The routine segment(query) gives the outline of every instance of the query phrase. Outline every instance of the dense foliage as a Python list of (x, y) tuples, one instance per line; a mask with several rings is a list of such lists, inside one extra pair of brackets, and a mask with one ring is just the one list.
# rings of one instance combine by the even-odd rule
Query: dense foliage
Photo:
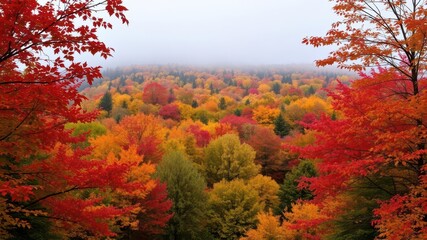
[[(125, 9), (120, 0), (98, 1), (0, 1), (1, 38), (0, 50), (0, 235), (7, 239), (326, 239), (426, 239), (427, 188), (426, 165), (427, 153), (425, 61), (425, 1), (334, 1), (334, 10), (341, 18), (324, 37), (308, 37), (303, 42), (316, 46), (339, 45), (327, 59), (318, 61), (318, 65), (338, 64), (341, 68), (360, 71), (358, 76), (340, 71), (315, 70), (305, 66), (224, 67), (162, 66), (135, 66), (105, 70), (101, 78), (100, 68), (75, 61), (75, 55), (86, 52), (108, 58), (112, 51), (96, 36), (99, 29), (113, 26), (98, 14), (102, 10), (126, 24)], [(44, 53), (51, 53), (52, 57), (45, 59)]]
[[(93, 135), (89, 134), (90, 144), (94, 149), (95, 156), (102, 157), (110, 154), (119, 155), (124, 150), (133, 146), (147, 164), (157, 164), (157, 169), (154, 176), (167, 185), (168, 195), (173, 204), (169, 212), (173, 215), (165, 226), (163, 234), (151, 234), (152, 237), (176, 239), (236, 239), (246, 236), (246, 232), (257, 226), (258, 219), (277, 219), (271, 214), (276, 213), (278, 224), (292, 207), (300, 199), (311, 199), (313, 195), (308, 189), (299, 190), (298, 185), (300, 177), (316, 176), (315, 166), (309, 162), (300, 160), (297, 155), (284, 147), (288, 145), (304, 146), (313, 142), (313, 134), (305, 126), (324, 115), (333, 118), (333, 112), (324, 90), (338, 86), (338, 81), (347, 82), (350, 77), (333, 72), (322, 72), (303, 67), (280, 66), (267, 68), (201, 68), (171, 65), (167, 66), (136, 66), (105, 71), (105, 77), (93, 86), (82, 91), (89, 99), (82, 104), (85, 109), (96, 109), (107, 91), (111, 93), (113, 107), (110, 114), (103, 110), (97, 121), (107, 129), (106, 133)], [(152, 90), (169, 96), (161, 102), (152, 101)], [(306, 212), (316, 207), (302, 205), (302, 215), (317, 216)], [(301, 231), (283, 232), (292, 236), (299, 235)], [(150, 94), (150, 98), (145, 99), (143, 94)], [(314, 93), (308, 89), (317, 89)]]
[[(315, 157), (320, 159), (318, 166), (319, 176), (307, 180), (315, 196), (314, 201), (320, 206), (326, 206), (332, 197), (346, 199), (330, 213), (331, 219), (335, 219), (339, 215), (353, 218), (360, 227), (351, 229), (356, 233), (362, 233), (359, 237), (374, 236), (390, 239), (423, 239), (427, 237), (426, 211), (426, 188), (427, 139), (425, 106), (427, 102), (425, 83), (426, 63), (426, 1), (418, 0), (385, 1), (374, 1), (360, 0), (354, 1), (334, 0), (334, 10), (341, 18), (324, 37), (307, 37), (304, 42), (315, 46), (338, 45), (337, 50), (333, 51), (326, 59), (317, 61), (318, 65), (338, 64), (342, 68), (360, 71), (360, 79), (354, 82), (350, 87), (340, 84), (335, 92), (330, 92), (333, 106), (343, 117), (336, 120), (322, 118), (307, 126), (317, 132), (315, 145), (297, 150), (305, 157)], [(362, 201), (367, 208), (367, 212), (359, 208)], [(341, 236), (346, 230), (341, 229), (337, 236)], [(377, 229), (366, 228), (369, 223)]]

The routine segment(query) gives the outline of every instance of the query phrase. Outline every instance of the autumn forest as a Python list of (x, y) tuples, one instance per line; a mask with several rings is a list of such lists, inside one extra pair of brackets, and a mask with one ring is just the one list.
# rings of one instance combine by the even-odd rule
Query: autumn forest
[(201, 239), (248, 240), (277, 239), (427, 239), (427, 88), (425, 76), (427, 68), (427, 1), (419, 0), (374, 1), (366, 0), (330, 0), (339, 19), (325, 35), (302, 38), (301, 43), (315, 47), (334, 46), (327, 58), (316, 61), (316, 65), (278, 65), (250, 66), (138, 65), (104, 68), (93, 66), (75, 57), (79, 54), (90, 54), (109, 59), (114, 51), (99, 36), (99, 29), (114, 31), (112, 23), (128, 24), (127, 9), (121, 0), (52, 0), (46, 1), (0, 0), (0, 220), (0, 239)]

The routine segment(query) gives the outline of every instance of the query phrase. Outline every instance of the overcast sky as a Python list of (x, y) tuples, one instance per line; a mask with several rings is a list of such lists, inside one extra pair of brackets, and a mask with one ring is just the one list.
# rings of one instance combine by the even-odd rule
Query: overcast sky
[(331, 9), (331, 3), (327, 0), (124, 0), (125, 4), (129, 9), (127, 16), (130, 22), (129, 26), (123, 26), (117, 25), (112, 31), (101, 34), (102, 40), (115, 49), (114, 57), (104, 62), (92, 59), (89, 62), (110, 67), (134, 64), (274, 64), (311, 63), (315, 60), (326, 56), (331, 49), (325, 48), (318, 49), (301, 44), (302, 37), (313, 35), (324, 35), (335, 18)]

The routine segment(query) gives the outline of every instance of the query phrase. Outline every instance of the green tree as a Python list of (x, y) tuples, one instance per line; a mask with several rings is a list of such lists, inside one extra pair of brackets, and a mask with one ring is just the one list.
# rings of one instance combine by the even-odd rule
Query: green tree
[(291, 127), (289, 123), (283, 118), (282, 114), (279, 114), (277, 118), (275, 119), (274, 124), (274, 131), (278, 136), (283, 137), (288, 135), (291, 129)]
[(226, 102), (224, 97), (221, 97), (218, 104), (218, 108), (222, 110), (225, 110), (227, 106)]
[(275, 82), (272, 87), (272, 91), (276, 94), (280, 94), (281, 86), (281, 84), (277, 82)]
[(122, 108), (124, 109), (128, 109), (128, 102), (127, 101), (123, 101), (121, 105)]
[(193, 113), (191, 117), (194, 121), (198, 120), (205, 124), (208, 124), (209, 120), (212, 116), (211, 115), (207, 110), (203, 109), (196, 109)]
[(173, 201), (173, 205), (172, 210), (174, 215), (168, 224), (167, 232), (169, 239), (179, 240), (180, 239), (198, 239), (198, 235), (203, 231), (203, 227), (205, 207), (207, 196), (204, 191), (206, 184), (202, 176), (197, 170), (191, 161), (188, 160), (184, 154), (178, 151), (174, 151), (165, 155), (157, 167), (157, 171), (155, 175), (160, 181), (167, 184), (167, 190), (169, 198)]
[[(375, 220), (372, 211), (379, 207), (379, 202), (384, 201), (390, 198), (390, 193), (396, 190), (395, 187), (400, 188), (396, 186), (396, 182), (392, 177), (373, 175), (368, 176), (353, 183), (354, 185), (352, 189), (345, 193), (348, 202), (344, 212), (336, 217), (332, 222), (334, 227), (334, 231), (329, 238), (337, 240), (375, 239), (379, 233), (371, 222)], [(383, 186), (380, 188), (377, 186)]]
[(112, 96), (110, 92), (108, 90), (103, 96), (100, 101), (99, 106), (100, 109), (107, 111), (108, 115), (110, 115), (113, 105), (112, 100)]
[(199, 106), (197, 101), (196, 100), (192, 100), (191, 106), (194, 108), (197, 108)]
[(236, 178), (248, 179), (258, 174), (260, 170), (260, 166), (255, 164), (254, 160), (256, 153), (251, 146), (245, 143), (241, 144), (238, 136), (231, 134), (226, 134), (210, 142), (205, 151), (205, 157), (203, 163), (203, 168), (205, 172), (207, 181), (210, 186), (214, 183), (221, 181), (223, 179), (230, 181)]
[(244, 236), (245, 232), (255, 226), (257, 221), (257, 214), (262, 208), (259, 202), (259, 197), (256, 191), (244, 183), (243, 179), (236, 179), (229, 182), (223, 180), (220, 182), (215, 184), (209, 195), (208, 206), (208, 228), (212, 235), (217, 239), (225, 239), (229, 240), (238, 239)]
[(333, 121), (337, 120), (337, 115), (335, 111), (334, 110), (331, 116), (331, 120), (335, 120)]
[(98, 136), (104, 135), (108, 132), (107, 131), (106, 127), (102, 124), (98, 122), (91, 122), (87, 123), (68, 123), (65, 125), (65, 129), (73, 130), (72, 131), (72, 136), (79, 136), (83, 134), (87, 134), (87, 139), (86, 137), (84, 141), (74, 144), (74, 146), (78, 146), (84, 148), (89, 146), (89, 139), (91, 138), (95, 138)]
[(78, 122), (80, 123), (69, 123), (65, 125), (65, 129), (72, 129), (72, 136), (79, 136), (79, 135), (87, 133), (89, 138), (94, 138), (98, 136), (103, 135), (107, 133), (107, 131), (106, 127), (102, 124), (98, 122), (94, 122), (82, 123)]
[(280, 186), (279, 195), (280, 203), (279, 207), (276, 211), (278, 214), (284, 211), (291, 211), (291, 205), (299, 199), (306, 200), (312, 199), (313, 195), (311, 191), (307, 188), (301, 189), (298, 188), (299, 181), (301, 177), (313, 177), (317, 175), (314, 165), (311, 161), (307, 160), (302, 160), (298, 165), (285, 175), (284, 183)]
[(138, 75), (134, 77), (134, 81), (140, 84), (144, 82), (145, 80), (143, 75)]
[(308, 89), (306, 95), (309, 96), (310, 96), (316, 93), (316, 92), (315, 88), (311, 85)]

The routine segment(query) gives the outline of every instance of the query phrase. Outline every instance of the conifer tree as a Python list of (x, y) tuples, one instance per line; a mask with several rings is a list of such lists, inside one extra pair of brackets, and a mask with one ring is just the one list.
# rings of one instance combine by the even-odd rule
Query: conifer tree
[(275, 82), (272, 87), (273, 92), (276, 94), (280, 94), (281, 85), (277, 82)]
[(191, 105), (193, 108), (197, 108), (198, 106), (198, 104), (196, 100), (193, 100)]
[(112, 103), (112, 97), (111, 93), (107, 91), (103, 96), (99, 104), (99, 108), (108, 112), (108, 115), (110, 115), (112, 108), (113, 104)]
[(283, 137), (288, 135), (291, 129), (291, 127), (289, 123), (283, 118), (282, 114), (279, 114), (277, 118), (275, 119), (274, 124), (274, 131), (278, 136)]
[(221, 97), (218, 105), (218, 108), (222, 110), (225, 110), (227, 106), (226, 103), (225, 98), (223, 97)]
[(304, 161), (301, 161), (298, 165), (289, 172), (286, 175), (283, 183), (280, 187), (279, 194), (278, 194), (280, 201), (279, 209), (277, 209), (276, 213), (281, 213), (284, 211), (291, 211), (291, 206), (299, 200), (308, 200), (314, 198), (312, 193), (308, 188), (301, 189), (297, 188), (301, 177), (313, 177), (318, 175), (316, 171), (313, 163), (307, 160)]

